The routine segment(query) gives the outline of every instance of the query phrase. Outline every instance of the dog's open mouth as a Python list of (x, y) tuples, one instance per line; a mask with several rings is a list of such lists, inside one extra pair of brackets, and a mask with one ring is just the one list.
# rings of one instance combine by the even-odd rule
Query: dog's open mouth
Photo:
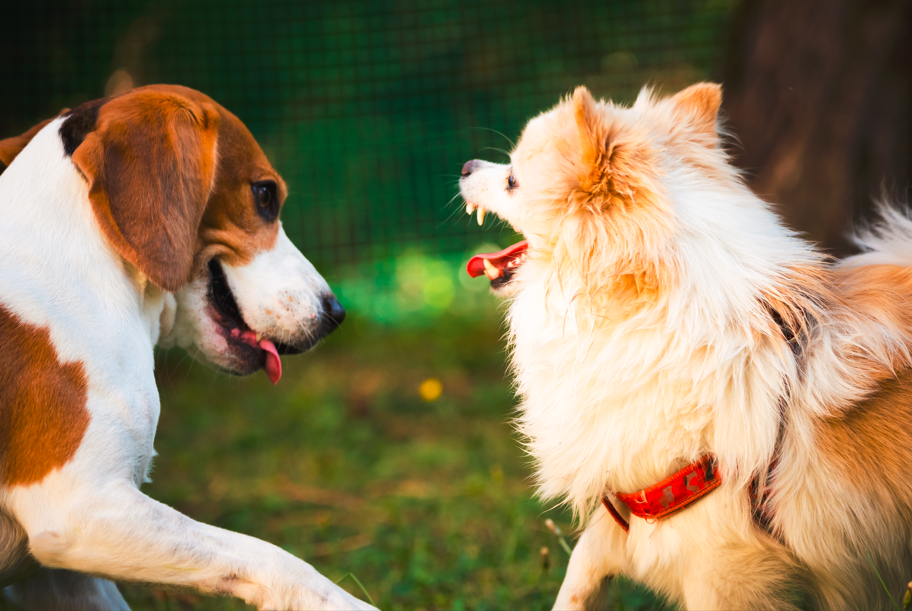
[(254, 350), (261, 366), (266, 372), (273, 384), (277, 384), (282, 374), (281, 360), (279, 355), (296, 352), (292, 347), (271, 340), (252, 330), (244, 320), (220, 263), (215, 259), (211, 259), (208, 265), (210, 276), (208, 288), (208, 295), (214, 320), (227, 331), (226, 339), (235, 345)]
[(492, 289), (499, 289), (507, 285), (513, 278), (516, 271), (527, 257), (528, 244), (526, 239), (498, 252), (478, 254), (471, 258), (467, 265), (467, 272), (473, 278), (484, 275), (490, 280)]

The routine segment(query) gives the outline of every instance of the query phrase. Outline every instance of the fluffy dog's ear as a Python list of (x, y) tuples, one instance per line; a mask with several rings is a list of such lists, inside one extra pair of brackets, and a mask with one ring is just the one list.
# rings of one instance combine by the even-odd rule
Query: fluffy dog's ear
[(603, 163), (603, 155), (607, 142), (603, 123), (598, 114), (596, 103), (589, 90), (584, 86), (580, 86), (575, 89), (572, 99), (574, 114), (580, 138), (581, 152), (581, 162), (584, 169), (584, 174), (581, 178), (581, 187), (588, 191), (592, 180), (598, 177), (593, 174), (600, 174), (600, 172), (588, 171), (598, 169)]
[(189, 278), (197, 247), (197, 234), (215, 177), (217, 127), (220, 117), (217, 110), (175, 94), (137, 91), (110, 99), (100, 107), (94, 128), (72, 153), (72, 160), (89, 182), (89, 197), (97, 220), (106, 237), (119, 254), (144, 274), (155, 284), (172, 292), (178, 290)]
[(640, 189), (639, 178), (649, 174), (649, 161), (648, 146), (639, 135), (606, 117), (601, 111), (587, 88), (581, 85), (574, 91), (572, 102), (575, 119), (579, 134), (581, 150), (579, 181), (581, 190), (592, 195), (601, 195), (602, 206), (631, 201)]
[(722, 89), (720, 84), (703, 82), (693, 85), (672, 96), (671, 101), (680, 119), (688, 123), (691, 128), (695, 132), (718, 137), (717, 121), (722, 100)]

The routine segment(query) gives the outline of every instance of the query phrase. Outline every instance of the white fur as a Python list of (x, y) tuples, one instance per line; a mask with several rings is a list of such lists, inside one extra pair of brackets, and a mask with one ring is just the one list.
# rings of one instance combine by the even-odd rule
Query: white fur
[[(277, 238), (271, 249), (257, 253), (248, 264), (240, 266), (222, 265), (230, 287), (246, 323), (265, 336), (288, 342), (302, 338), (309, 339), (318, 335), (323, 316), (322, 297), (332, 294), (330, 288), (314, 267), (291, 242), (280, 226)], [(207, 310), (208, 300), (207, 291), (208, 275), (203, 273), (180, 290), (176, 297), (176, 321), (157, 343), (163, 347), (180, 346), (196, 354), (197, 348), (207, 360), (227, 369), (232, 369), (233, 357), (227, 349), (227, 341), (223, 330), (212, 318)]]
[(301, 329), (311, 333), (319, 324), (323, 309), (321, 297), (330, 293), (330, 288), (314, 267), (291, 242), (281, 227), (275, 244), (271, 250), (260, 253), (246, 266), (236, 267), (226, 264), (224, 268), (228, 281), (248, 324), (253, 328), (261, 330), (274, 330), (277, 335), (286, 335), (289, 329), (296, 330)]
[[(109, 581), (75, 575), (72, 571), (117, 579), (171, 584), (238, 596), (262, 609), (315, 609), (370, 608), (327, 580), (307, 564), (276, 547), (253, 538), (198, 523), (143, 495), (138, 489), (150, 467), (160, 406), (153, 373), (153, 348), (161, 332), (192, 331), (199, 318), (199, 302), (185, 309), (198, 285), (192, 283), (178, 299), (152, 286), (105, 241), (91, 210), (86, 183), (63, 150), (58, 131), (62, 118), (46, 126), (0, 176), (0, 294), (3, 307), (25, 322), (47, 328), (61, 363), (81, 361), (88, 379), (89, 427), (74, 458), (36, 484), (0, 489), (0, 508), (23, 528), (33, 557), (44, 566), (66, 571), (42, 571), (6, 593), (15, 601), (34, 608), (123, 608), (126, 604)], [(318, 296), (308, 294), (326, 286), (282, 234), (275, 254), (262, 256), (266, 264), (292, 259), (297, 262), (282, 269), (286, 274), (305, 273), (307, 289), (294, 280), (264, 273), (258, 288), (255, 280), (241, 281), (245, 310), (268, 307), (292, 294), (298, 302), (280, 311), (288, 315), (269, 326), (291, 335), (300, 332), (288, 316), (308, 316)], [(218, 359), (218, 347), (200, 346), (207, 356)], [(252, 266), (263, 273), (263, 262)]]

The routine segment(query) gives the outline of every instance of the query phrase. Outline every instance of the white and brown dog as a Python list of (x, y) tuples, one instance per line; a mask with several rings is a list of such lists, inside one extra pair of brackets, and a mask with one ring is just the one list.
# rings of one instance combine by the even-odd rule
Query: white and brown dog
[(912, 574), (912, 218), (886, 207), (881, 222), (860, 241), (866, 253), (834, 263), (784, 226), (771, 207), (749, 191), (728, 161), (718, 129), (721, 88), (704, 82), (661, 100), (646, 90), (631, 108), (596, 100), (584, 88), (529, 123), (506, 166), (473, 160), (464, 166), (460, 187), (470, 209), (495, 213), (528, 239), (501, 252), (478, 256), (469, 263), (472, 275), (486, 275), (496, 290), (511, 296), (508, 315), (522, 430), (538, 468), (539, 491), (547, 498), (562, 498), (586, 520), (586, 529), (574, 550), (555, 608), (578, 609), (596, 606), (604, 580), (622, 572), (692, 609), (790, 609), (799, 598), (825, 609), (888, 609), (893, 598), (901, 597)]
[(266, 542), (196, 522), (140, 493), (150, 467), (160, 406), (153, 373), (153, 345), (181, 345), (226, 371), (243, 376), (263, 368), (275, 383), (281, 375), (280, 355), (305, 351), (340, 324), (344, 313), (323, 278), (286, 237), (277, 218), (288, 191), (242, 121), (204, 95), (178, 86), (150, 86), (82, 105), (15, 138), (0, 142), (0, 161), (9, 166), (0, 176), (0, 475), (0, 582), (7, 597), (25, 608), (118, 609), (128, 606), (109, 579), (149, 582), (237, 596), (262, 609), (318, 609), (371, 608), (333, 584), (306, 563)]

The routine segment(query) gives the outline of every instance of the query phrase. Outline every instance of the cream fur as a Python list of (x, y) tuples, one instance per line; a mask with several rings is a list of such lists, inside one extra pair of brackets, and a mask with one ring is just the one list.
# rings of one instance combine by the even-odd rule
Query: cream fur
[[(912, 219), (886, 207), (882, 223), (860, 238), (869, 252), (837, 265), (787, 228), (769, 206), (746, 188), (721, 146), (717, 123), (720, 87), (701, 83), (663, 100), (645, 90), (631, 108), (593, 100), (585, 87), (529, 123), (507, 166), (485, 163), (460, 181), (463, 198), (507, 220), (530, 241), (529, 256), (507, 288), (512, 365), (521, 402), (519, 424), (537, 468), (538, 491), (545, 499), (563, 499), (589, 525), (576, 550), (555, 608), (583, 608), (596, 599), (601, 579), (624, 572), (694, 609), (789, 608), (798, 597), (825, 608), (875, 608), (890, 605), (866, 557), (870, 555), (895, 596), (901, 596), (912, 570), (909, 523), (912, 501), (909, 485), (873, 469), (871, 486), (888, 500), (882, 508), (867, 498), (865, 487), (818, 448), (836, 438), (829, 425), (864, 410), (891, 377), (909, 367), (912, 321), (904, 312), (912, 293), (903, 271), (883, 264), (912, 266)], [(602, 494), (644, 489), (709, 452), (718, 456), (725, 484), (686, 510), (653, 524), (633, 517), (627, 537), (598, 504)], [(774, 538), (752, 523), (747, 487), (754, 476), (764, 479), (777, 452), (781, 460), (773, 478)], [(864, 424), (884, 462), (912, 467), (912, 447), (897, 448), (880, 434), (876, 419)], [(774, 310), (797, 339), (794, 351), (774, 317)], [(505, 188), (511, 171), (519, 187)]]

